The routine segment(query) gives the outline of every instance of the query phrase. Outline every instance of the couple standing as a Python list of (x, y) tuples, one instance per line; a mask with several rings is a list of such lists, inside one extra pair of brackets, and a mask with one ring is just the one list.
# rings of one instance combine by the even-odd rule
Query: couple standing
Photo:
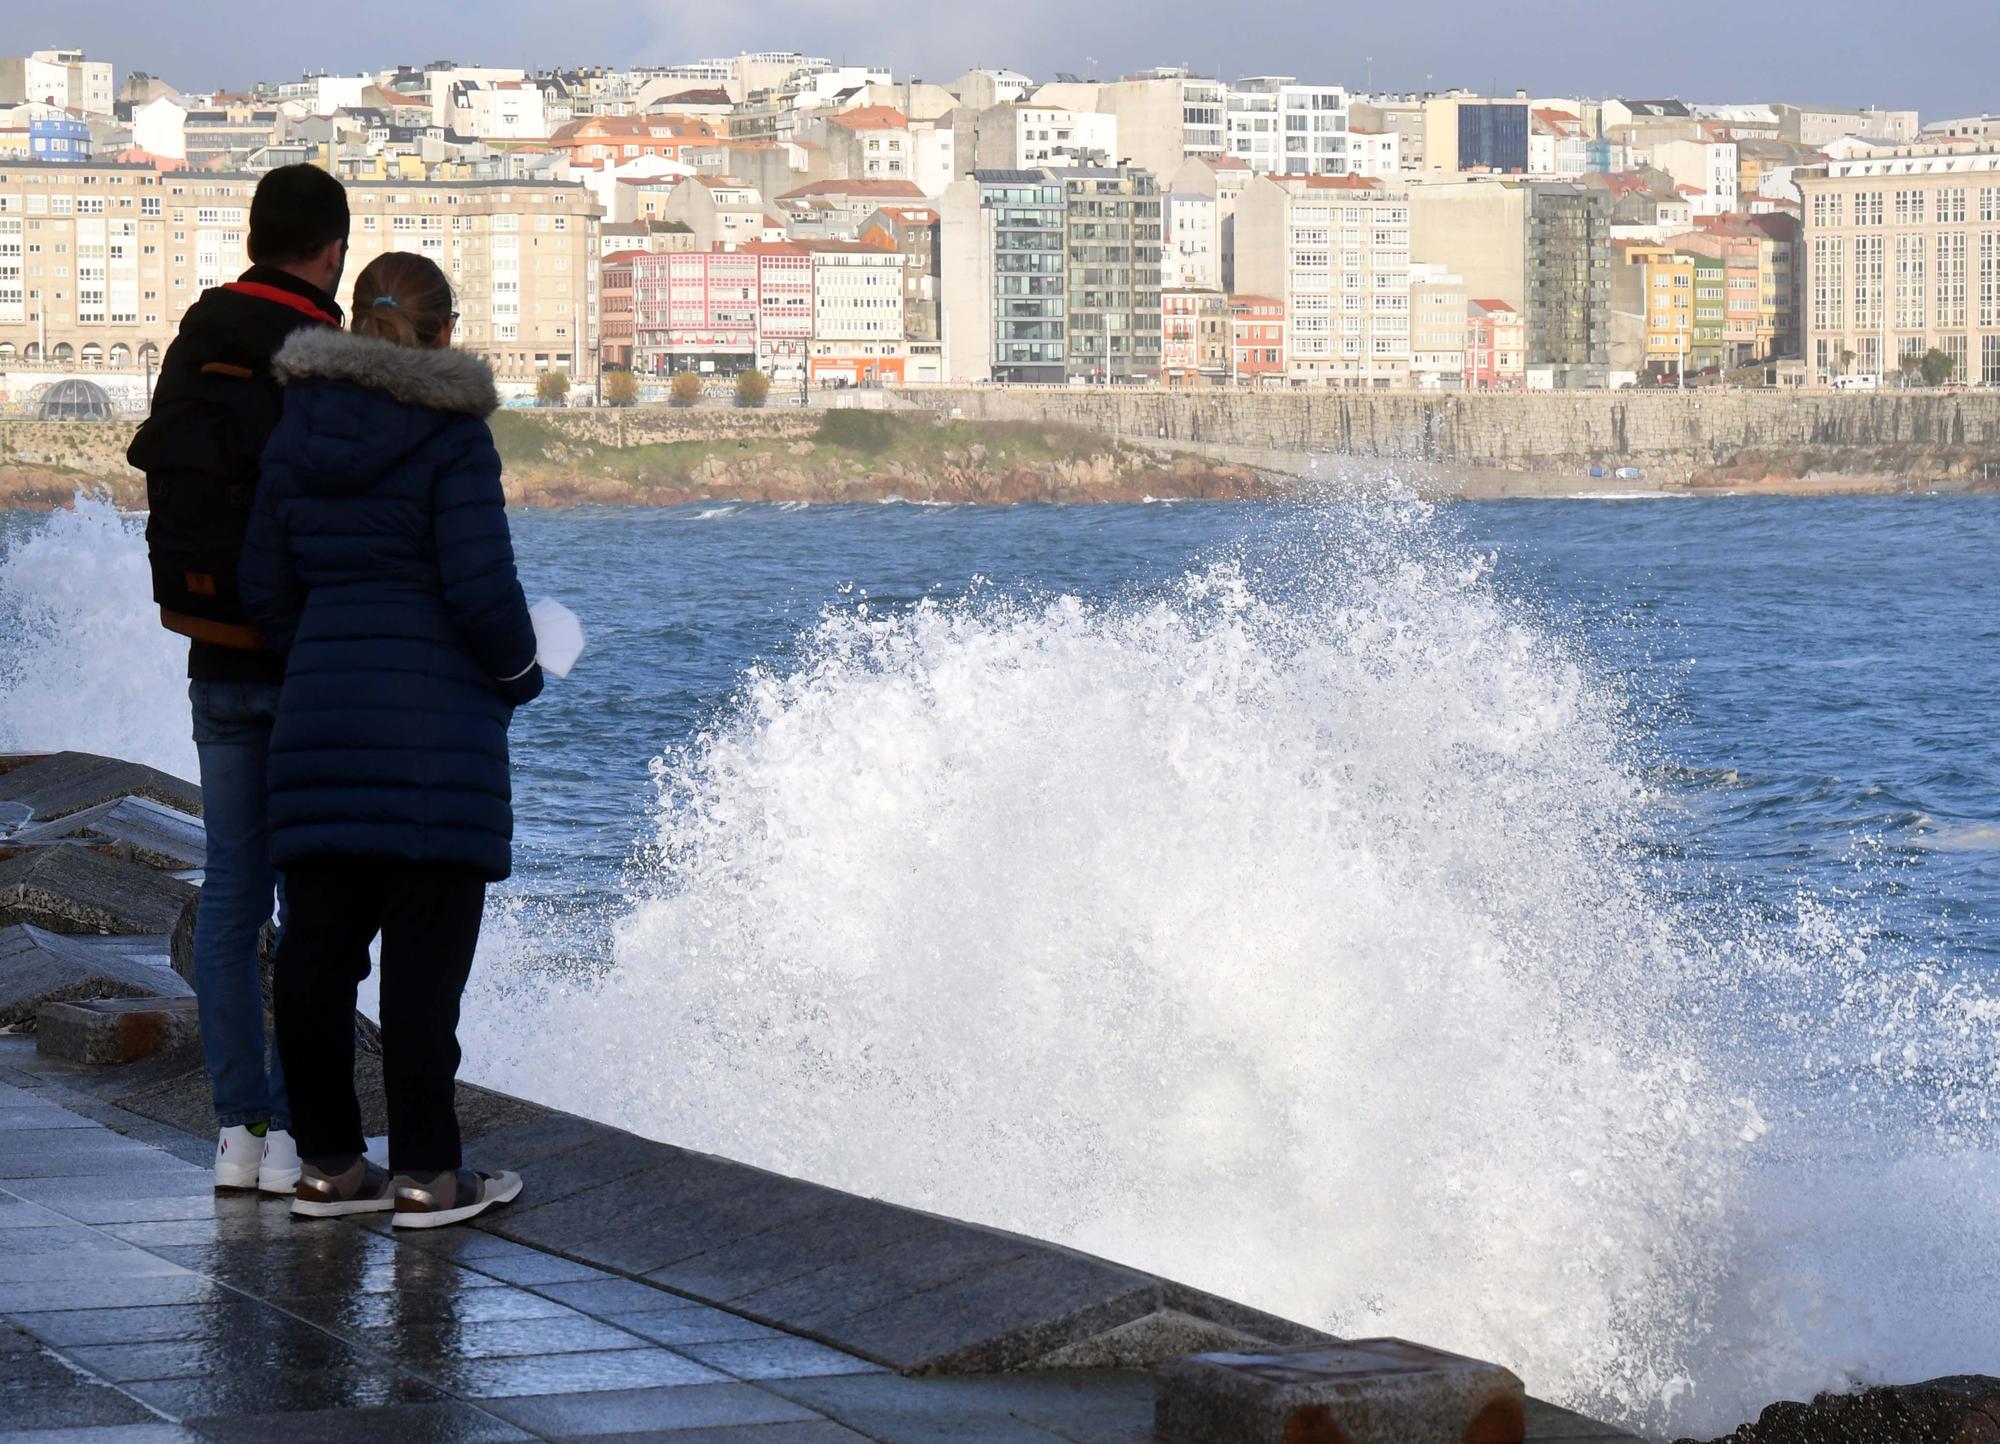
[[(190, 694), (207, 824), (206, 870), (194, 939), (195, 988), (219, 1126), (215, 1186), (289, 1195), (299, 1216), (392, 1211), (400, 1228), (456, 1223), (519, 1194), (519, 1177), (464, 1169), (454, 1103), (459, 1008), (478, 938), (486, 886), (510, 874), (512, 821), (507, 733), (513, 709), (542, 690), (534, 631), (515, 569), (496, 453), (486, 420), (499, 404), (488, 365), (451, 347), (456, 317), (448, 278), (426, 257), (389, 252), (356, 276), (348, 328), (335, 299), (349, 246), (346, 192), (325, 172), (302, 164), (271, 171), (258, 186), (250, 212), (248, 272), (192, 305), (163, 361), (152, 409), (129, 454), (149, 482), (148, 542), (163, 625), (189, 637)], [(390, 1169), (368, 1160), (353, 1082), (355, 998), (377, 936)], [(267, 1061), (257, 943), (281, 889), (284, 916), (275, 968), (276, 1054)]]

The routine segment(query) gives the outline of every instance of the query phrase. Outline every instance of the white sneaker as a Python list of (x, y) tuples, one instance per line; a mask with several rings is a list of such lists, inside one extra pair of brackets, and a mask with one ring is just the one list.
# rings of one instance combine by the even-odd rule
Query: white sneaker
[(258, 1188), (265, 1140), (259, 1138), (246, 1126), (223, 1127), (218, 1140), (214, 1171), (214, 1188), (219, 1191), (249, 1191)]
[(287, 1131), (271, 1127), (266, 1134), (256, 1186), (261, 1193), (292, 1196), (301, 1176), (301, 1162), (294, 1140)]

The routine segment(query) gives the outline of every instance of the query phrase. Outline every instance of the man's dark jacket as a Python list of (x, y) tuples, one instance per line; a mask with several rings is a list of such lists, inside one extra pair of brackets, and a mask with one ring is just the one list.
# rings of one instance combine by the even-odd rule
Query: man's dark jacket
[[(165, 354), (153, 396), (152, 418), (139, 429), (128, 452), (129, 463), (152, 478), (190, 471), (213, 476), (242, 472), (245, 486), (255, 487), (257, 462), (282, 413), (282, 391), (271, 371), (271, 359), (290, 334), (304, 327), (338, 325), (340, 313), (336, 302), (315, 286), (273, 266), (254, 265), (233, 285), (208, 289), (185, 314), (177, 337)], [(174, 403), (201, 384), (203, 367), (236, 368), (251, 374), (231, 389), (232, 398), (240, 397), (237, 428), (224, 453), (211, 427), (173, 427)], [(278, 684), (283, 680), (284, 660), (268, 650), (252, 650), (195, 639), (190, 642), (188, 673), (195, 680)]]

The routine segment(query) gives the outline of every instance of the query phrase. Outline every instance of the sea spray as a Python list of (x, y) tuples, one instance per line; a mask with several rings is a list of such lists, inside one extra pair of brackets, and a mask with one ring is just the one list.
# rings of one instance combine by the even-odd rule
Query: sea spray
[(158, 626), (140, 520), (118, 513), (107, 501), (79, 495), (73, 509), (52, 513), (43, 526), (12, 545), (0, 563), (0, 750), (82, 750), (144, 762), (191, 780), (197, 772), (186, 700), (186, 642)]
[(1390, 502), (1301, 514), (1262, 546), (1197, 567), (1171, 589), (1109, 605), (988, 593), (881, 615), (864, 605), (827, 612), (794, 665), (754, 669), (712, 729), (662, 760), (654, 886), (619, 929), (612, 972), (552, 989), (547, 1037), (593, 1042), (539, 1079), (561, 1099), (689, 1145), (1062, 1240), (1345, 1333), (1397, 1331), (1510, 1362), (1539, 1387), (1641, 1418), (1681, 1392), (1730, 1253), (1728, 1210), (1755, 1147), (1741, 1088), (1688, 1025), (1689, 963), (1642, 840), (1651, 822), (1619, 695), (1496, 596), (1480, 557), (1442, 544), (1426, 508)]
[[(1657, 657), (1623, 697), (1594, 662), (1602, 621), (1547, 620), (1496, 587), (1446, 517), (1394, 503), (1246, 516), (1255, 541), (1112, 605), (980, 588), (956, 602), (892, 614), (855, 598), (743, 680), (735, 703), (659, 766), (662, 806), (611, 961), (591, 951), (601, 924), (558, 897), (496, 896), (465, 1028), (469, 1076), (652, 1133), (1057, 1237), (1349, 1331), (1402, 1330), (1506, 1359), (1538, 1390), (1663, 1433), (1718, 1434), (1781, 1395), (2000, 1366), (2000, 1177), (1994, 1141), (2000, 1014), (1979, 967), (1931, 932), (1891, 873), (1914, 864), (1860, 826), (1848, 872), (1809, 871), (1791, 900), (1701, 861), (1712, 834), (1737, 850), (1766, 840), (1726, 814), (1740, 782), (1725, 728), (1684, 758), (1650, 741)], [(72, 515), (0, 517), (0, 747), (93, 746), (192, 772), (180, 642), (153, 626), (138, 524), (87, 503)], [(677, 698), (636, 670), (575, 727), (589, 756), (644, 755), (679, 734)], [(600, 795), (576, 778), (578, 828), (618, 828)], [(1810, 767), (1823, 742), (1808, 730), (1781, 750)], [(1949, 838), (1970, 857), (1984, 812)]]

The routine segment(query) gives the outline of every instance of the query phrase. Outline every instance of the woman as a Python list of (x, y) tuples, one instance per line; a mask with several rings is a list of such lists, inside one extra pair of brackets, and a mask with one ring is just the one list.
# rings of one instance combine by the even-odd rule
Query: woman
[[(507, 734), (513, 708), (541, 692), (534, 633), (514, 565), (497, 455), (486, 420), (498, 403), (486, 363), (450, 347), (456, 318), (449, 282), (433, 262), (411, 253), (378, 258), (355, 280), (352, 328), (297, 331), (276, 354), (272, 369), (286, 389), (283, 417), (268, 446), (239, 576), (243, 602), (268, 644), (288, 657), (269, 761), (272, 858), (285, 875), (290, 917), (275, 965), (276, 1036), (290, 1087), (302, 1172), (291, 1211), (313, 1217), (393, 1210), (400, 1228), (456, 1223), (519, 1194), (519, 1176), (464, 1170), (454, 1103), (459, 1005), (476, 946), (487, 884), (510, 874), (512, 822)], [(381, 1012), (392, 1175), (366, 1158), (353, 1082), (353, 1009), (376, 935), (382, 937)]]

